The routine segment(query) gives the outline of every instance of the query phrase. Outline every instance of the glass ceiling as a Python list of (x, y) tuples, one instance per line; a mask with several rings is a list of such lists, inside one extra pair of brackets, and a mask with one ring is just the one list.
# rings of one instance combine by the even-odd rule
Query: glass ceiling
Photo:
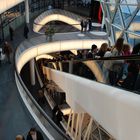
[(115, 40), (120, 37), (124, 37), (125, 40), (133, 46), (138, 43), (140, 43), (140, 0), (100, 0), (100, 2), (103, 8), (102, 8), (103, 10), (106, 27), (108, 34), (109, 38), (114, 42), (112, 42), (114, 45)]

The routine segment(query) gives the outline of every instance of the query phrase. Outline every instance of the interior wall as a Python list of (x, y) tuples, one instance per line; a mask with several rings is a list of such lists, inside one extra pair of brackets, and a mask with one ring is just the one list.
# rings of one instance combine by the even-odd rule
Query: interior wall
[(0, 0), (0, 14), (7, 10), (20, 3), (24, 1), (25, 0)]

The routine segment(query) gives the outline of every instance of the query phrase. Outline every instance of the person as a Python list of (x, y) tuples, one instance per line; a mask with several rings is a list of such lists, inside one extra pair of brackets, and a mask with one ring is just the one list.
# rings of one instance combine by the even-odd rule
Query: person
[[(139, 71), (140, 61), (138, 60), (129, 60), (128, 71), (127, 77), (125, 78), (123, 84), (122, 82), (122, 87), (126, 89), (133, 90), (137, 90), (137, 89), (140, 85), (138, 79), (139, 81)], [(132, 52), (132, 55), (139, 55), (140, 51), (140, 43), (139, 43), (135, 45)]]
[(48, 7), (48, 11), (49, 10), (53, 9), (52, 5), (49, 5)]
[(112, 50), (112, 56), (115, 56), (113, 57), (118, 56), (122, 56), (123, 52), (123, 45), (124, 39), (122, 38), (118, 38), (115, 44), (115, 45)]
[[(110, 83), (111, 85), (115, 85), (117, 84), (120, 77), (120, 75), (122, 71), (124, 61), (122, 60), (114, 60), (113, 62), (112, 60), (112, 65), (110, 69), (109, 75)], [(123, 55), (123, 48), (124, 42), (123, 44), (124, 40), (123, 38), (118, 38), (116, 42), (114, 47), (113, 48), (111, 52), (112, 52), (112, 57), (121, 56)]]
[(87, 23), (88, 25), (87, 20), (84, 20), (83, 23), (84, 32), (86, 33), (87, 29)]
[(31, 128), (28, 133), (26, 140), (44, 140), (44, 139), (40, 131), (36, 130), (36, 128)]
[(77, 54), (76, 59), (82, 59), (82, 51), (81, 50), (77, 50)]
[(60, 125), (61, 120), (62, 122), (63, 112), (59, 109), (56, 113), (56, 124), (59, 125)]
[(84, 59), (88, 58), (88, 49), (84, 49), (83, 51), (82, 49), (82, 58)]
[(12, 48), (10, 44), (6, 41), (5, 40), (3, 51), (4, 54), (6, 55), (7, 59), (8, 62), (11, 63), (11, 58)]
[(17, 135), (16, 138), (16, 140), (25, 140), (24, 136), (20, 135)]
[(100, 58), (104, 57), (105, 54), (108, 48), (108, 44), (107, 43), (103, 43), (100, 48), (97, 54), (95, 55), (102, 57)]
[(29, 29), (27, 25), (28, 24), (25, 24), (24, 29), (24, 36), (27, 40), (28, 38)]
[[(103, 43), (100, 48), (96, 55), (97, 58), (103, 58), (105, 54), (106, 53), (108, 48), (108, 44), (107, 43)], [(97, 61), (97, 62), (102, 70), (103, 66), (104, 61)]]
[(55, 105), (53, 109), (52, 110), (52, 118), (55, 122), (56, 120), (56, 113), (59, 109), (58, 105)]
[[(106, 61), (107, 60), (103, 61), (103, 65), (102, 68), (104, 75), (105, 80), (107, 84), (111, 84), (110, 83), (109, 75), (112, 64), (112, 60), (108, 60)], [(112, 57), (111, 49), (109, 47), (108, 49), (104, 55), (104, 57)]]
[(83, 32), (84, 25), (84, 21), (82, 19), (80, 24), (81, 26), (81, 32)]
[(91, 50), (88, 52), (87, 57), (88, 58), (95, 58), (96, 55), (98, 51), (97, 45), (93, 44), (91, 47)]
[(9, 28), (10, 40), (13, 41), (13, 37), (14, 31), (12, 27), (10, 25)]
[(44, 90), (42, 89), (41, 88), (38, 92), (37, 98), (38, 97), (37, 101), (39, 104), (40, 105), (44, 105), (46, 103), (46, 99), (44, 95)]
[(92, 23), (91, 18), (88, 19), (89, 31), (91, 31), (92, 25)]
[[(123, 47), (123, 56), (130, 56), (131, 54), (131, 46), (128, 44), (124, 44)], [(128, 67), (129, 63), (126, 61), (128, 60), (126, 60), (123, 65), (123, 69), (122, 76), (123, 78), (121, 79), (123, 79), (127, 76), (128, 72)]]
[(5, 54), (3, 54), (3, 51), (1, 47), (0, 50), (0, 64), (1, 66), (1, 62), (5, 60)]

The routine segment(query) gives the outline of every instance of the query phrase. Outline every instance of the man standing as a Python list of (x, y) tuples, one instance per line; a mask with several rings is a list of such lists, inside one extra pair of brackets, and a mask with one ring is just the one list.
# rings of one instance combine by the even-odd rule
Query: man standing
[(28, 133), (26, 140), (44, 140), (44, 139), (40, 131), (36, 130), (36, 128), (31, 128), (29, 132)]

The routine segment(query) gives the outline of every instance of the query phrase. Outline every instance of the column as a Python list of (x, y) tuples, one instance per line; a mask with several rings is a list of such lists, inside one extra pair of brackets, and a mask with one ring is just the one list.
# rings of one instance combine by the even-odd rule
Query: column
[(34, 63), (34, 59), (32, 59), (32, 61), (31, 59), (29, 63), (30, 67), (30, 79), (32, 87), (34, 84), (35, 86), (35, 70)]
[(29, 21), (29, 1), (27, 0), (25, 0), (25, 14), (26, 22), (28, 25)]
[(62, 62), (58, 61), (60, 62), (58, 62), (60, 71), (63, 71)]
[(105, 16), (103, 15), (101, 28), (103, 29), (105, 24)]
[(69, 73), (71, 73), (72, 75), (73, 71), (73, 60), (70, 60), (69, 63)]

